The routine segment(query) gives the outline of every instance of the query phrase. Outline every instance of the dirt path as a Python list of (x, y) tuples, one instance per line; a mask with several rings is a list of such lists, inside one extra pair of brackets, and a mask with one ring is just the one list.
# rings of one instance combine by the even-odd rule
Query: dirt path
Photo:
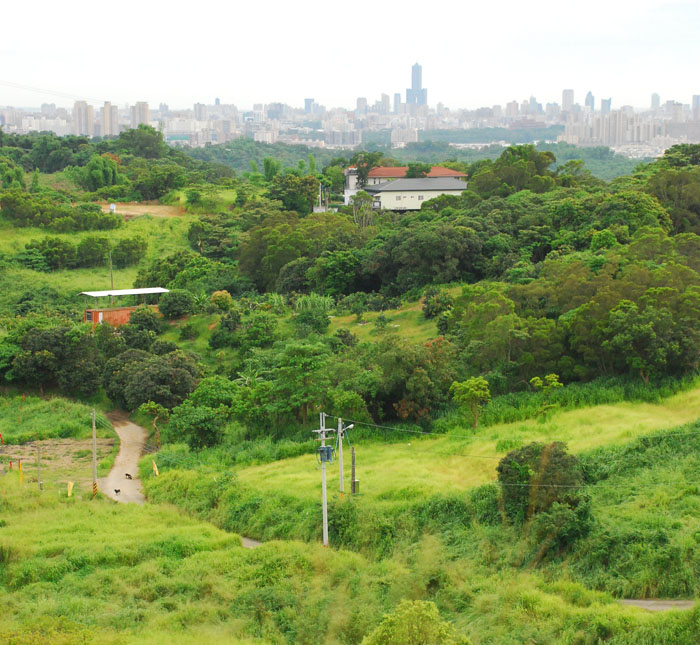
[(660, 611), (689, 609), (694, 607), (696, 603), (694, 600), (677, 600), (659, 599), (649, 600), (623, 599), (618, 601), (622, 605), (639, 607), (651, 611)]
[[(108, 415), (120, 439), (120, 449), (108, 477), (99, 479), (98, 486), (101, 492), (116, 501), (124, 503), (133, 502), (139, 504), (144, 504), (145, 500), (142, 490), (141, 482), (138, 476), (138, 462), (141, 456), (148, 434), (144, 428), (129, 421), (125, 413), (116, 413)], [(132, 479), (125, 478), (126, 473), (131, 475)], [(119, 493), (114, 492), (119, 489)]]
[[(182, 215), (183, 211), (181, 207), (177, 205), (165, 205), (154, 202), (116, 202), (116, 209), (115, 213), (122, 216), (127, 219), (145, 215), (150, 215), (154, 217), (178, 217)], [(110, 203), (101, 203), (102, 211), (106, 213), (110, 212)]]

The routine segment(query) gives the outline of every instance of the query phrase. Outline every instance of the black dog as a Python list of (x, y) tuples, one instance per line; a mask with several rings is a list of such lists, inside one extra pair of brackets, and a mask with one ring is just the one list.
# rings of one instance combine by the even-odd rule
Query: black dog
[(120, 489), (114, 489), (114, 493), (117, 495), (121, 494), (120, 493)]
[(132, 476), (128, 473), (125, 473), (126, 480), (127, 479), (132, 480)]

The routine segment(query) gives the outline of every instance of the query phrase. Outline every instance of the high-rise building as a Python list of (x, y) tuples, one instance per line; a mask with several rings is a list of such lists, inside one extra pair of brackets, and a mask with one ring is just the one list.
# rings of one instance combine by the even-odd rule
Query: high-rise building
[(202, 103), (194, 103), (194, 116), (195, 120), (200, 121), (208, 121), (208, 110), (206, 105)]
[(412, 66), (412, 87), (406, 89), (406, 103), (410, 105), (418, 105), (420, 106), (427, 105), (427, 89), (422, 87), (422, 68), (420, 64), (416, 63)]
[(75, 101), (73, 109), (73, 133), (77, 135), (86, 135), (91, 137), (94, 136), (94, 110), (93, 106), (89, 105), (84, 101)]
[(393, 110), (394, 114), (399, 114), (401, 109), (401, 94), (399, 93), (395, 93), (394, 95), (393, 106)]
[(169, 108), (168, 104), (162, 103), (160, 103), (159, 106), (158, 110), (160, 114), (161, 117), (165, 116), (169, 112)]
[(570, 89), (565, 89), (562, 93), (562, 111), (566, 112), (570, 112), (572, 110), (574, 103), (574, 90)]
[(660, 106), (660, 98), (659, 94), (655, 93), (654, 92), (651, 96), (651, 111), (655, 111), (659, 110)]
[(368, 105), (366, 97), (358, 97), (356, 101), (356, 112), (359, 114), (367, 114), (367, 106)]
[(591, 91), (588, 91), (588, 92), (585, 99), (585, 106), (589, 108), (592, 112), (595, 108), (595, 100), (593, 95)]
[(304, 112), (307, 114), (311, 114), (313, 111), (314, 99), (312, 98), (305, 98), (304, 101)]
[(692, 95), (692, 116), (693, 120), (700, 120), (700, 95)]
[(601, 102), (601, 114), (604, 115), (609, 114), (611, 111), (611, 98), (607, 98), (609, 99), (602, 99)]
[(119, 135), (118, 107), (111, 104), (111, 102), (107, 101), (102, 108), (101, 121), (102, 128), (101, 132), (103, 137), (110, 136), (115, 136)]
[(141, 124), (146, 124), (147, 126), (150, 122), (150, 114), (149, 103), (141, 101), (136, 103), (135, 105), (130, 107), (131, 113), (131, 127), (136, 128)]
[(388, 94), (381, 93), (381, 114), (388, 114), (391, 110), (390, 98)]

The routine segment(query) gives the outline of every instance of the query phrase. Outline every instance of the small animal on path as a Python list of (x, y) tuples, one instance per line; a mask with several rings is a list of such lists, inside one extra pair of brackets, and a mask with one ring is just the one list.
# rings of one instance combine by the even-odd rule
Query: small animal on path
[(117, 495), (121, 494), (120, 493), (120, 489), (114, 489), (114, 493)]
[(125, 473), (126, 480), (127, 479), (132, 480), (132, 475), (128, 473)]

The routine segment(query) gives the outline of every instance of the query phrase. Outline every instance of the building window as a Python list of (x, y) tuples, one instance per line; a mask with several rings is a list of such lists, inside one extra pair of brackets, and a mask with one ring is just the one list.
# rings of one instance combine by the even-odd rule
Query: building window
[(422, 200), (424, 199), (423, 195), (418, 195), (418, 200)]
[(397, 201), (400, 201), (401, 200), (401, 196), (399, 195), (397, 195), (396, 198)]

